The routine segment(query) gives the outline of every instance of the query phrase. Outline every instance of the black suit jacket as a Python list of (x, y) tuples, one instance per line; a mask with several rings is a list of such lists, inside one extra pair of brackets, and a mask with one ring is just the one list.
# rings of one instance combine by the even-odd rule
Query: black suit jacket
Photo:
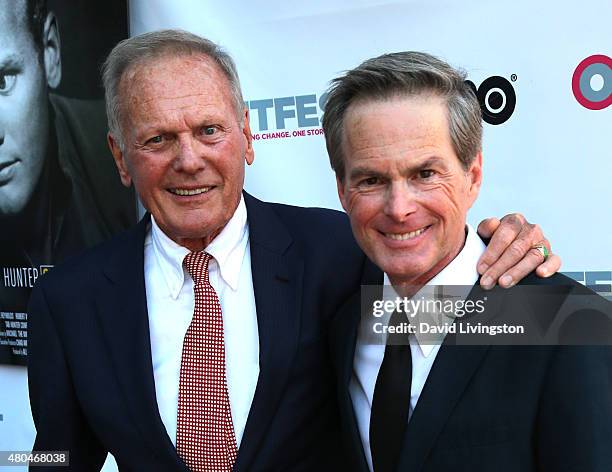
[[(571, 472), (612, 472), (612, 354), (609, 346), (468, 346), (452, 345), (457, 340), (448, 335), (438, 353), (405, 433), (398, 471), (415, 472)], [(360, 317), (360, 298), (356, 294), (343, 306), (332, 325), (330, 336), (333, 361), (337, 376), (343, 440), (349, 459), (348, 470), (364, 472), (368, 469), (348, 387), (353, 371), (353, 360)], [(541, 279), (533, 275), (526, 277), (520, 284), (537, 286), (548, 293), (553, 290), (559, 305), (551, 306), (534, 298), (527, 300), (527, 307), (544, 320), (551, 320), (566, 295), (591, 293), (586, 288), (558, 274), (549, 279)], [(382, 284), (382, 273), (371, 264), (367, 265), (364, 284)], [(497, 310), (512, 309), (511, 291), (500, 291)], [(487, 294), (476, 285), (469, 296), (474, 299), (480, 299)]]
[[(175, 450), (160, 419), (155, 396), (143, 268), (144, 239), (149, 218), (144, 218), (138, 226), (81, 257), (65, 263), (39, 279), (30, 303), (29, 377), (30, 399), (37, 432), (34, 450), (70, 450), (70, 471), (99, 470), (108, 450), (114, 455), (121, 470), (156, 471), (187, 470)], [(355, 245), (345, 216), (332, 210), (308, 209), (261, 202), (245, 194), (250, 235), (250, 247), (260, 346), (260, 374), (234, 471), (338, 470), (341, 460), (338, 442), (339, 424), (327, 337), (331, 317), (358, 286), (364, 257)]]

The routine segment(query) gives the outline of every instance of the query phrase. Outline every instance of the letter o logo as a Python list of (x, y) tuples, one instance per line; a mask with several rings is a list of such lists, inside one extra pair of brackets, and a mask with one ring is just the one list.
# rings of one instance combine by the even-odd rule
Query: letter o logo
[[(612, 105), (612, 59), (606, 55), (598, 54), (588, 57), (579, 63), (573, 74), (572, 81), (572, 91), (577, 101), (584, 107), (593, 110), (600, 110)], [(593, 84), (593, 78), (598, 78), (603, 79), (603, 83), (601, 87)]]
[(492, 76), (483, 81), (477, 89), (473, 82), (469, 80), (465, 81), (473, 90), (479, 102), (483, 120), (492, 125), (498, 125), (507, 121), (513, 113), (516, 105), (516, 95), (512, 84), (506, 79), (500, 76)]

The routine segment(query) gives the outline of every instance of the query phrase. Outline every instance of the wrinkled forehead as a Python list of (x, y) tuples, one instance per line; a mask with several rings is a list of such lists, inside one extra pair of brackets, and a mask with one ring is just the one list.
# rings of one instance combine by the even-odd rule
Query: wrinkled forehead
[(421, 93), (417, 94), (395, 94), (384, 97), (368, 97), (351, 102), (346, 112), (343, 122), (343, 145), (347, 143), (347, 139), (362, 139), (385, 135), (390, 138), (402, 138), (407, 131), (425, 134), (448, 134), (448, 112), (445, 98), (433, 93)]
[(122, 74), (119, 85), (119, 93), (122, 99), (129, 105), (144, 98), (143, 95), (151, 95), (150, 99), (163, 98), (178, 98), (182, 96), (186, 97), (204, 92), (230, 95), (230, 82), (214, 60), (203, 54), (177, 54), (168, 53), (142, 59), (129, 66)]
[(202, 55), (173, 55), (175, 56), (151, 58), (133, 65), (122, 75), (119, 88), (119, 99), (123, 125), (142, 126), (153, 123), (169, 125), (173, 123), (185, 122), (194, 123), (207, 119), (229, 117), (236, 118), (236, 111), (229, 81), (214, 60)]
[(157, 53), (151, 56), (147, 56), (134, 60), (123, 72), (121, 78), (122, 83), (145, 80), (154, 81), (167, 80), (170, 73), (175, 83), (180, 83), (190, 71), (197, 69), (199, 74), (205, 77), (217, 78), (219, 76), (225, 77), (220, 67), (215, 60), (204, 54), (198, 53), (189, 53), (169, 51)]

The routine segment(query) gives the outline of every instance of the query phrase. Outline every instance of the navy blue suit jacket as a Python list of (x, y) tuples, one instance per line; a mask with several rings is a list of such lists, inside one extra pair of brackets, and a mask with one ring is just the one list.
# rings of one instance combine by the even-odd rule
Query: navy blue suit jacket
[[(174, 448), (160, 418), (155, 395), (143, 267), (143, 249), (148, 217), (138, 226), (95, 249), (56, 268), (41, 278), (32, 294), (29, 312), (29, 386), (32, 409), (37, 432), (34, 450), (70, 450), (70, 470), (99, 470), (108, 451), (114, 455), (121, 470), (172, 471), (187, 470)], [(346, 217), (340, 212), (264, 203), (246, 194), (252, 268), (260, 346), (260, 374), (234, 471), (285, 471), (338, 470), (342, 468), (338, 413), (327, 338), (330, 319), (359, 284), (364, 258), (354, 242)]]
[[(415, 472), (612, 472), (612, 349), (608, 346), (453, 346), (453, 337), (449, 334), (440, 348), (405, 433), (397, 471)], [(349, 459), (346, 470), (368, 472), (367, 465), (348, 387), (353, 371), (353, 360), (360, 319), (360, 298), (358, 294), (348, 300), (332, 323), (330, 338), (333, 360), (338, 382), (338, 395), (342, 426), (342, 437)], [(521, 309), (528, 309), (541, 320), (551, 320), (566, 296), (593, 293), (559, 273), (545, 280), (531, 274), (518, 284), (538, 286), (538, 291), (556, 295), (557, 307), (536, 297), (519, 300)], [(496, 302), (498, 310), (512, 310), (516, 304), (511, 291), (499, 290)], [(382, 284), (382, 273), (369, 262), (364, 271), (364, 285)], [(476, 285), (469, 296), (476, 300), (492, 295)], [(597, 296), (609, 315), (610, 304)]]

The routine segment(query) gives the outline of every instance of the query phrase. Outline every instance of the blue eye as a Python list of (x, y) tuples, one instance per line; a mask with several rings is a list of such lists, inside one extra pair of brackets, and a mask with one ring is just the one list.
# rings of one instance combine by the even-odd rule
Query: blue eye
[(14, 87), (16, 82), (17, 76), (16, 74), (8, 74), (0, 73), (0, 94), (9, 94)]
[(160, 135), (152, 137), (148, 141), (148, 143), (153, 144), (159, 144), (163, 141), (163, 137)]
[(209, 135), (209, 136), (214, 134), (216, 130), (216, 128), (212, 126), (206, 126), (208, 127), (204, 127), (202, 131), (204, 135)]

